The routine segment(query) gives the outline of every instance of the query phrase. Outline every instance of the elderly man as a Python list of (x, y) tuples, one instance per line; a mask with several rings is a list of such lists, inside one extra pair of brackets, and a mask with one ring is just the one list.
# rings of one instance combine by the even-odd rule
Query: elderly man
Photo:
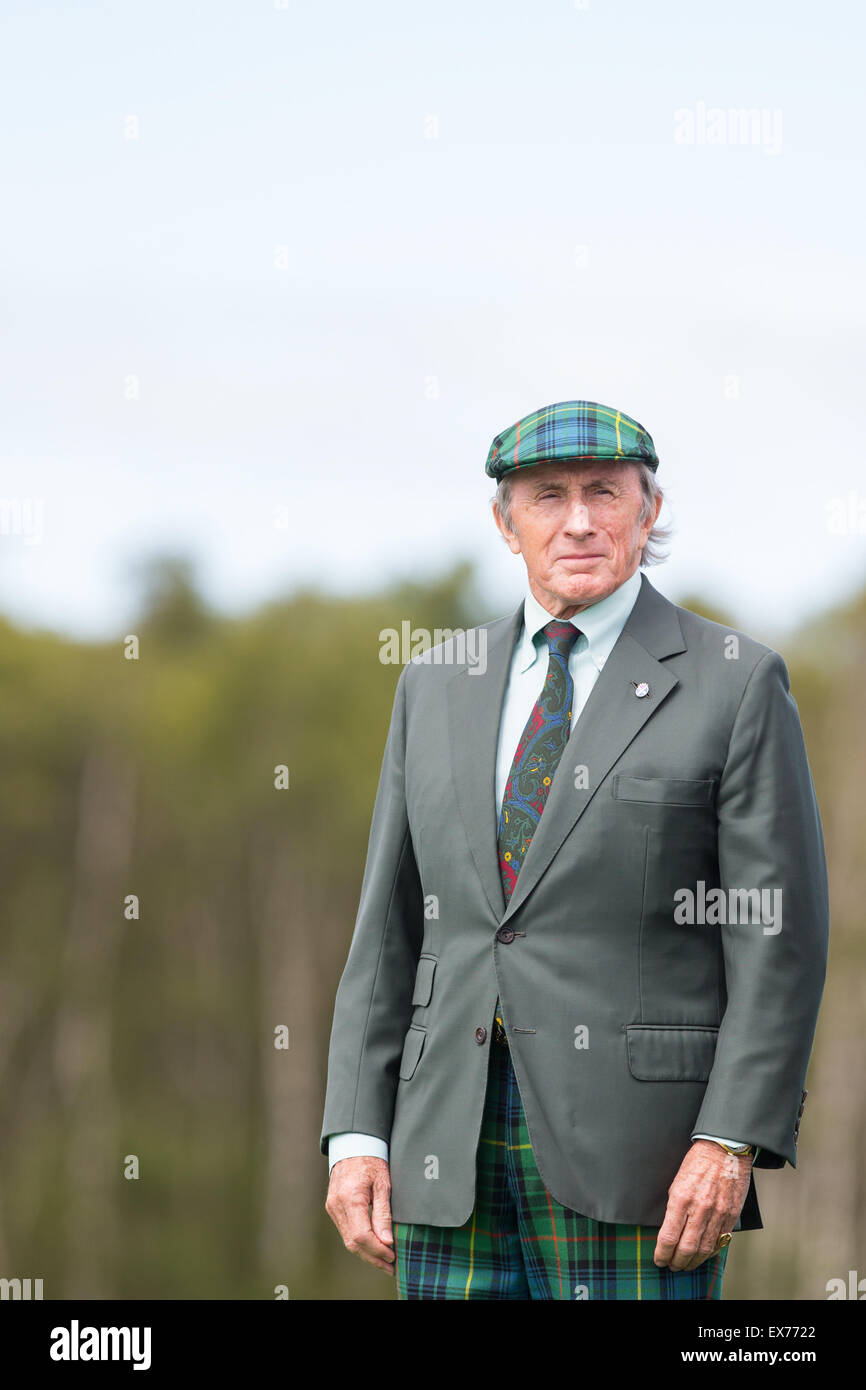
[(332, 1163), (326, 1208), (349, 1250), (396, 1277), (398, 1298), (523, 1299), (719, 1299), (731, 1233), (762, 1227), (752, 1169), (795, 1165), (804, 1086), (826, 968), (829, 898), (820, 818), (786, 665), (774, 650), (668, 602), (642, 574), (659, 536), (658, 458), (647, 430), (622, 412), (587, 401), (564, 401), (540, 409), (495, 437), (485, 469), (498, 483), (494, 517), (510, 549), (527, 565), (527, 593), (517, 612), (481, 627), (486, 661), (473, 664), (456, 638), (404, 667), (397, 686), (354, 935), (336, 999), (321, 1145)]

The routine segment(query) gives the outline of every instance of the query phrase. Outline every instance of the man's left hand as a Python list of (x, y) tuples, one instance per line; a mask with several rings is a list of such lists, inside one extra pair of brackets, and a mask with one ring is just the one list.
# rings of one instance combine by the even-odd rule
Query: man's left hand
[(752, 1162), (752, 1157), (731, 1155), (711, 1140), (699, 1139), (692, 1143), (668, 1192), (668, 1201), (664, 1221), (659, 1230), (654, 1259), (656, 1266), (668, 1266), (675, 1271), (694, 1269), (717, 1252), (720, 1234), (732, 1232), (748, 1192)]

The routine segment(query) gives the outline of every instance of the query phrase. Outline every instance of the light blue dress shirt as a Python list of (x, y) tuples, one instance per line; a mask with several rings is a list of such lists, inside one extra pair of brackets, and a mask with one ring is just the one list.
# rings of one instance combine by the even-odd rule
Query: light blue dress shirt
[[(512, 659), (501, 716), (495, 776), (496, 809), (498, 822), (505, 787), (518, 743), (543, 686), (548, 666), (547, 642), (541, 631), (553, 618), (528, 589), (524, 599), (524, 622)], [(582, 633), (571, 649), (568, 665), (574, 688), (571, 729), (582, 712), (590, 693), (626, 622), (641, 588), (641, 574), (639, 569), (605, 598), (577, 613), (570, 620)], [(329, 1171), (344, 1157), (373, 1156), (389, 1159), (388, 1143), (377, 1136), (344, 1132), (329, 1136)], [(720, 1139), (717, 1135), (694, 1134), (692, 1138)], [(720, 1141), (735, 1147), (743, 1141), (724, 1139)]]

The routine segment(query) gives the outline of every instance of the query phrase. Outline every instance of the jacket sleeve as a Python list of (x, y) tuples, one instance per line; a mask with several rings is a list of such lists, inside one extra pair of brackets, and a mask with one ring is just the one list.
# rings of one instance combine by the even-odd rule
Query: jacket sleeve
[[(821, 822), (797, 709), (791, 694), (787, 667), (778, 652), (768, 651), (751, 673), (735, 719), (717, 800), (720, 883), (728, 906), (721, 934), (727, 999), (713, 1064), (693, 1132), (737, 1135), (761, 1148), (755, 1167), (796, 1166), (796, 1146), (805, 1095), (804, 1086), (826, 971), (829, 928), (828, 883)], [(769, 912), (731, 911), (732, 889), (759, 890)]]
[(358, 912), (348, 956), (337, 991), (330, 1040), (327, 1084), (320, 1148), (326, 1154), (329, 1134), (349, 1131), (362, 1132), (387, 1141), (390, 1136), (401, 1055), (412, 1012), (411, 1000), (423, 936), (423, 898), (408, 820), (405, 789), (406, 679), (408, 667), (404, 667), (398, 682), (374, 808)]

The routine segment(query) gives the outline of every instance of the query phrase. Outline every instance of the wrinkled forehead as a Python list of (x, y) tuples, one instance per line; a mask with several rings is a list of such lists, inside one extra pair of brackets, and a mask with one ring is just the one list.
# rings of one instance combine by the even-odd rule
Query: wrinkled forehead
[(507, 475), (515, 486), (531, 490), (553, 484), (585, 486), (600, 482), (615, 482), (621, 485), (637, 474), (637, 469), (633, 460), (592, 460), (558, 461), (534, 465), (525, 469), (514, 469)]

